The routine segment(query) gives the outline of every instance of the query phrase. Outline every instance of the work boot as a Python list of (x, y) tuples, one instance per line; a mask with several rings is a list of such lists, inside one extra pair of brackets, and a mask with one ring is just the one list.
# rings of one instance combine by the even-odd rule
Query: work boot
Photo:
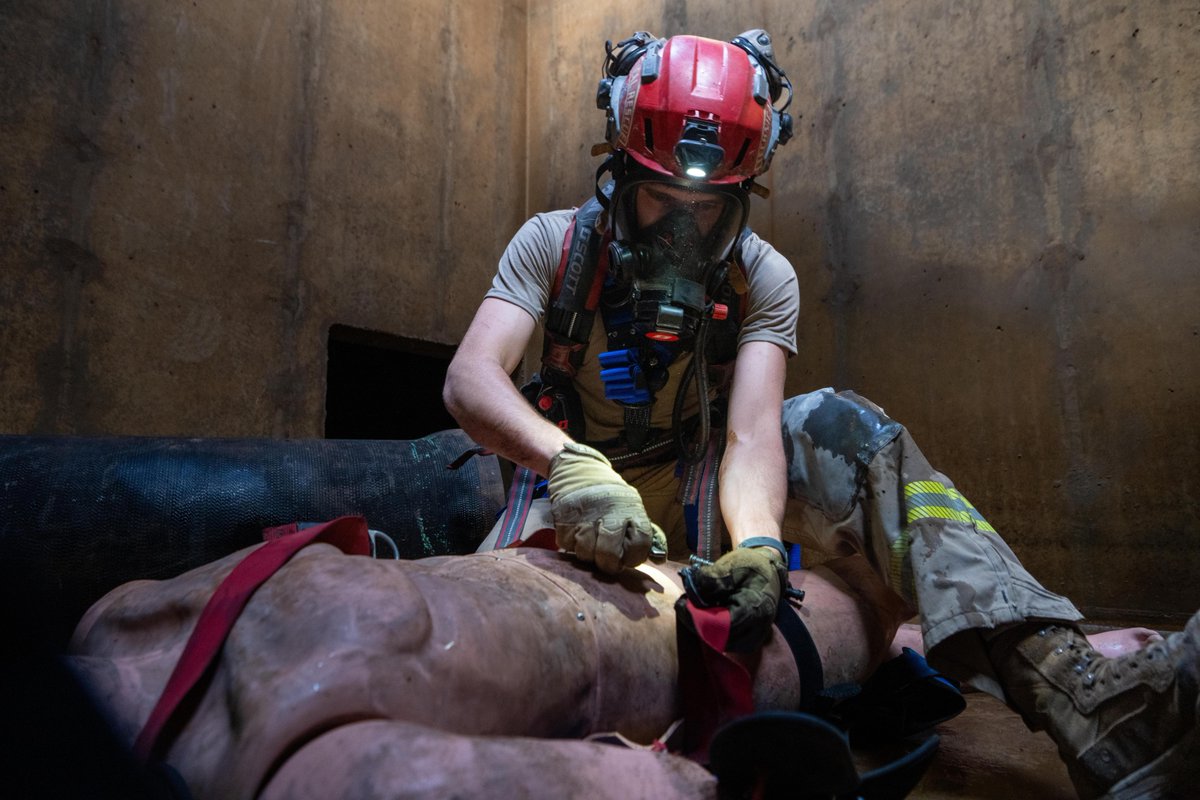
[(1180, 797), (1195, 791), (1200, 771), (1200, 742), (1197, 737), (1198, 685), (1200, 678), (1200, 613), (1196, 613), (1183, 630), (1120, 658), (1106, 658), (1093, 651), (1084, 635), (1071, 624), (1024, 623), (992, 639), (987, 649), (1012, 706), (1018, 710), (1031, 730), (1046, 730), (1057, 745), (1077, 791), (1082, 798)]

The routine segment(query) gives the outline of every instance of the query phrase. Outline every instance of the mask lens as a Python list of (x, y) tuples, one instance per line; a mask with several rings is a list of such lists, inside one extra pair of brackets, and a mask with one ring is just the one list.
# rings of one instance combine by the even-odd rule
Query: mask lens
[(667, 267), (676, 275), (698, 280), (708, 266), (725, 256), (741, 224), (743, 206), (735, 196), (720, 192), (696, 191), (676, 185), (650, 181), (632, 187), (634, 240), (656, 253), (661, 261), (660, 268)]
[(693, 215), (682, 209), (675, 209), (639, 231), (638, 241), (647, 246), (652, 257), (642, 266), (637, 277), (643, 280), (665, 279), (673, 276), (690, 277), (709, 260), (698, 225)]

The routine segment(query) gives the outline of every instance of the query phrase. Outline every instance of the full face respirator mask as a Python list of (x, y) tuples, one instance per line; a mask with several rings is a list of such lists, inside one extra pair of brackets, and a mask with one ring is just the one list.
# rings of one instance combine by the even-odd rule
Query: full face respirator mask
[(702, 318), (723, 319), (727, 309), (712, 304), (708, 298), (723, 272), (723, 267), (746, 217), (745, 201), (734, 192), (700, 192), (658, 181), (644, 181), (623, 188), (614, 203), (615, 237), (608, 247), (609, 277), (602, 300), (609, 306), (626, 306), (632, 315), (631, 322), (638, 333), (650, 340), (688, 344), (694, 340)]

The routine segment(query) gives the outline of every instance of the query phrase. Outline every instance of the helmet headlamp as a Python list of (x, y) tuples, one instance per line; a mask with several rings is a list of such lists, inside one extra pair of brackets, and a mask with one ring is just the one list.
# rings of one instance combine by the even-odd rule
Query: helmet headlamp
[(722, 165), (725, 155), (724, 148), (718, 144), (718, 124), (701, 120), (689, 120), (685, 125), (681, 136), (674, 149), (675, 158), (687, 177), (698, 179), (706, 178)]

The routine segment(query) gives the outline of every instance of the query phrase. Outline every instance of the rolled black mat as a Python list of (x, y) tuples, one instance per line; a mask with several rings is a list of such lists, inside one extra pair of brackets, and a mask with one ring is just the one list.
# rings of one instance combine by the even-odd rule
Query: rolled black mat
[(495, 456), (472, 457), (456, 470), (446, 466), (475, 445), (461, 430), (449, 430), (411, 441), (349, 440), (306, 440), (0, 436), (0, 595), (5, 616), (20, 616), (19, 629), (36, 630), (45, 645), (60, 646), (89, 605), (117, 585), (133, 579), (170, 577), (262, 540), (262, 528), (299, 521), (322, 521), (346, 514), (363, 514), (371, 528), (388, 533), (404, 558), (471, 552), (485, 536), (506, 499)]

